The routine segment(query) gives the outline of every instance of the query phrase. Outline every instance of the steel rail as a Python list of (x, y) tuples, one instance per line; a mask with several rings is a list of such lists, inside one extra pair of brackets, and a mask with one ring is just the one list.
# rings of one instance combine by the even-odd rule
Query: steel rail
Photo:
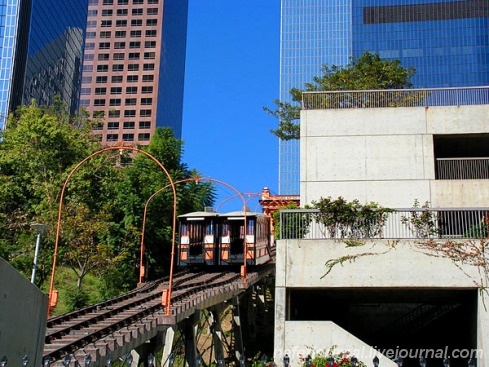
[[(46, 336), (45, 342), (44, 357), (49, 359), (51, 363), (60, 359), (112, 333), (129, 326), (164, 309), (160, 301), (161, 296), (158, 286), (153, 285), (146, 290), (146, 295), (137, 289), (131, 292), (131, 297), (119, 297), (100, 303), (95, 307), (86, 308), (84, 313), (78, 312), (72, 313), (71, 317), (56, 317), (58, 323), (51, 323)], [(233, 282), (242, 283), (240, 274), (226, 272), (216, 273), (184, 274), (176, 279), (174, 292), (172, 299), (178, 302), (184, 301), (191, 302), (192, 298), (209, 289), (222, 288)]]

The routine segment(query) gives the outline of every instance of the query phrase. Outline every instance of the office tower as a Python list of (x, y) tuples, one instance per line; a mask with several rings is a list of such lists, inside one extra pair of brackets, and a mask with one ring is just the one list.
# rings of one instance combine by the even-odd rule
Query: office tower
[[(473, 86), (489, 85), (489, 2), (482, 0), (455, 1), (437, 0), (281, 0), (280, 82), (280, 100), (290, 101), (289, 90), (293, 87), (301, 88), (315, 76), (321, 75), (321, 65), (326, 64), (346, 65), (352, 57), (358, 57), (366, 51), (377, 53), (384, 59), (400, 59), (403, 66), (416, 68), (416, 75), (412, 80), (415, 87), (424, 88)], [(299, 141), (279, 141), (279, 194), (299, 194)]]
[(100, 123), (95, 132), (104, 145), (121, 141), (148, 144), (151, 136), (157, 126), (168, 126), (172, 128), (176, 137), (180, 138), (181, 134), (188, 5), (188, 0), (89, 0), (81, 95), (81, 103), (93, 117), (100, 118)]
[(87, 0), (72, 0), (68, 1), (50, 0), (7, 0), (0, 3), (0, 89), (0, 129), (3, 129), (8, 113), (14, 110), (18, 105), (30, 103), (33, 98), (41, 105), (50, 105), (55, 97), (59, 95), (73, 113), (78, 104), (83, 48), (83, 41), (87, 8)]

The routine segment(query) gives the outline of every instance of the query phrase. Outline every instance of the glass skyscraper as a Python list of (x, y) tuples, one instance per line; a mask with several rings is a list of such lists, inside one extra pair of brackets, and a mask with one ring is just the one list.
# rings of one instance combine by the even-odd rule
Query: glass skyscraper
[[(415, 66), (416, 74), (412, 80), (415, 87), (424, 88), (472, 86), (489, 85), (489, 2), (485, 0), (467, 0), (463, 1), (443, 0), (281, 0), (280, 93), (279, 99), (290, 102), (289, 90), (293, 87), (301, 88), (315, 76), (321, 75), (322, 64), (346, 65), (352, 57), (358, 57), (366, 51), (377, 53), (383, 58), (400, 59), (403, 67)], [(283, 195), (299, 194), (299, 141), (279, 141), (279, 193)]]
[(83, 51), (83, 43), (87, 12), (88, 0), (71, 0), (67, 1), (53, 0), (0, 0), (0, 129), (3, 129), (7, 115), (21, 104), (27, 104), (34, 98), (38, 104), (45, 105), (51, 104), (55, 96), (60, 96), (72, 112), (78, 107), (78, 102)]

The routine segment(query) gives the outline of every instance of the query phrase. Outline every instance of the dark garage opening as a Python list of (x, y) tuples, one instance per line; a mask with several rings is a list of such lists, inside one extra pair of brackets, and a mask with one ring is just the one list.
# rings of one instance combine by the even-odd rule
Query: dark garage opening
[(489, 134), (460, 134), (448, 135), (434, 135), (433, 140), (435, 163), (435, 178), (446, 180), (469, 179), (489, 179), (488, 161), (489, 157)]
[[(405, 349), (409, 350), (412, 357), (404, 359), (404, 366), (419, 366), (419, 357), (422, 352), (421, 349), (430, 350), (432, 355), (427, 355), (428, 367), (435, 366), (443, 367), (443, 359), (436, 358), (441, 350), (447, 351), (449, 357), (453, 357), (457, 350), (466, 350), (475, 353), (477, 346), (477, 290), (443, 289), (435, 288), (405, 289), (366, 288), (354, 289), (321, 289), (288, 289), (288, 320), (317, 320), (332, 321), (368, 344), (380, 350)], [(467, 366), (468, 358), (450, 358), (452, 367)], [(369, 365), (371, 361), (364, 361)]]

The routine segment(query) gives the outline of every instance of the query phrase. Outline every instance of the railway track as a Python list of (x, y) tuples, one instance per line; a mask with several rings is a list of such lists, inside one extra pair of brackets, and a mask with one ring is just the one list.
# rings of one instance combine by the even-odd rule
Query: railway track
[[(46, 361), (53, 363), (61, 360), (68, 355), (83, 357), (86, 354), (103, 355), (98, 349), (100, 344), (114, 344), (115, 335), (121, 335), (124, 340), (124, 333), (129, 333), (136, 328), (155, 329), (164, 322), (165, 309), (162, 305), (162, 290), (168, 288), (168, 279), (164, 278), (157, 281), (147, 283), (128, 293), (101, 303), (59, 316), (48, 318), (47, 323), (44, 351), (44, 366), (47, 366)], [(202, 301), (204, 294), (209, 294), (213, 292), (229, 290), (231, 284), (236, 290), (242, 282), (240, 274), (228, 271), (216, 273), (200, 272), (195, 273), (186, 271), (175, 275), (173, 279), (171, 303), (172, 307), (171, 313), (172, 317), (182, 311), (181, 304), (187, 305)], [(249, 274), (250, 279), (259, 278), (259, 271)]]

